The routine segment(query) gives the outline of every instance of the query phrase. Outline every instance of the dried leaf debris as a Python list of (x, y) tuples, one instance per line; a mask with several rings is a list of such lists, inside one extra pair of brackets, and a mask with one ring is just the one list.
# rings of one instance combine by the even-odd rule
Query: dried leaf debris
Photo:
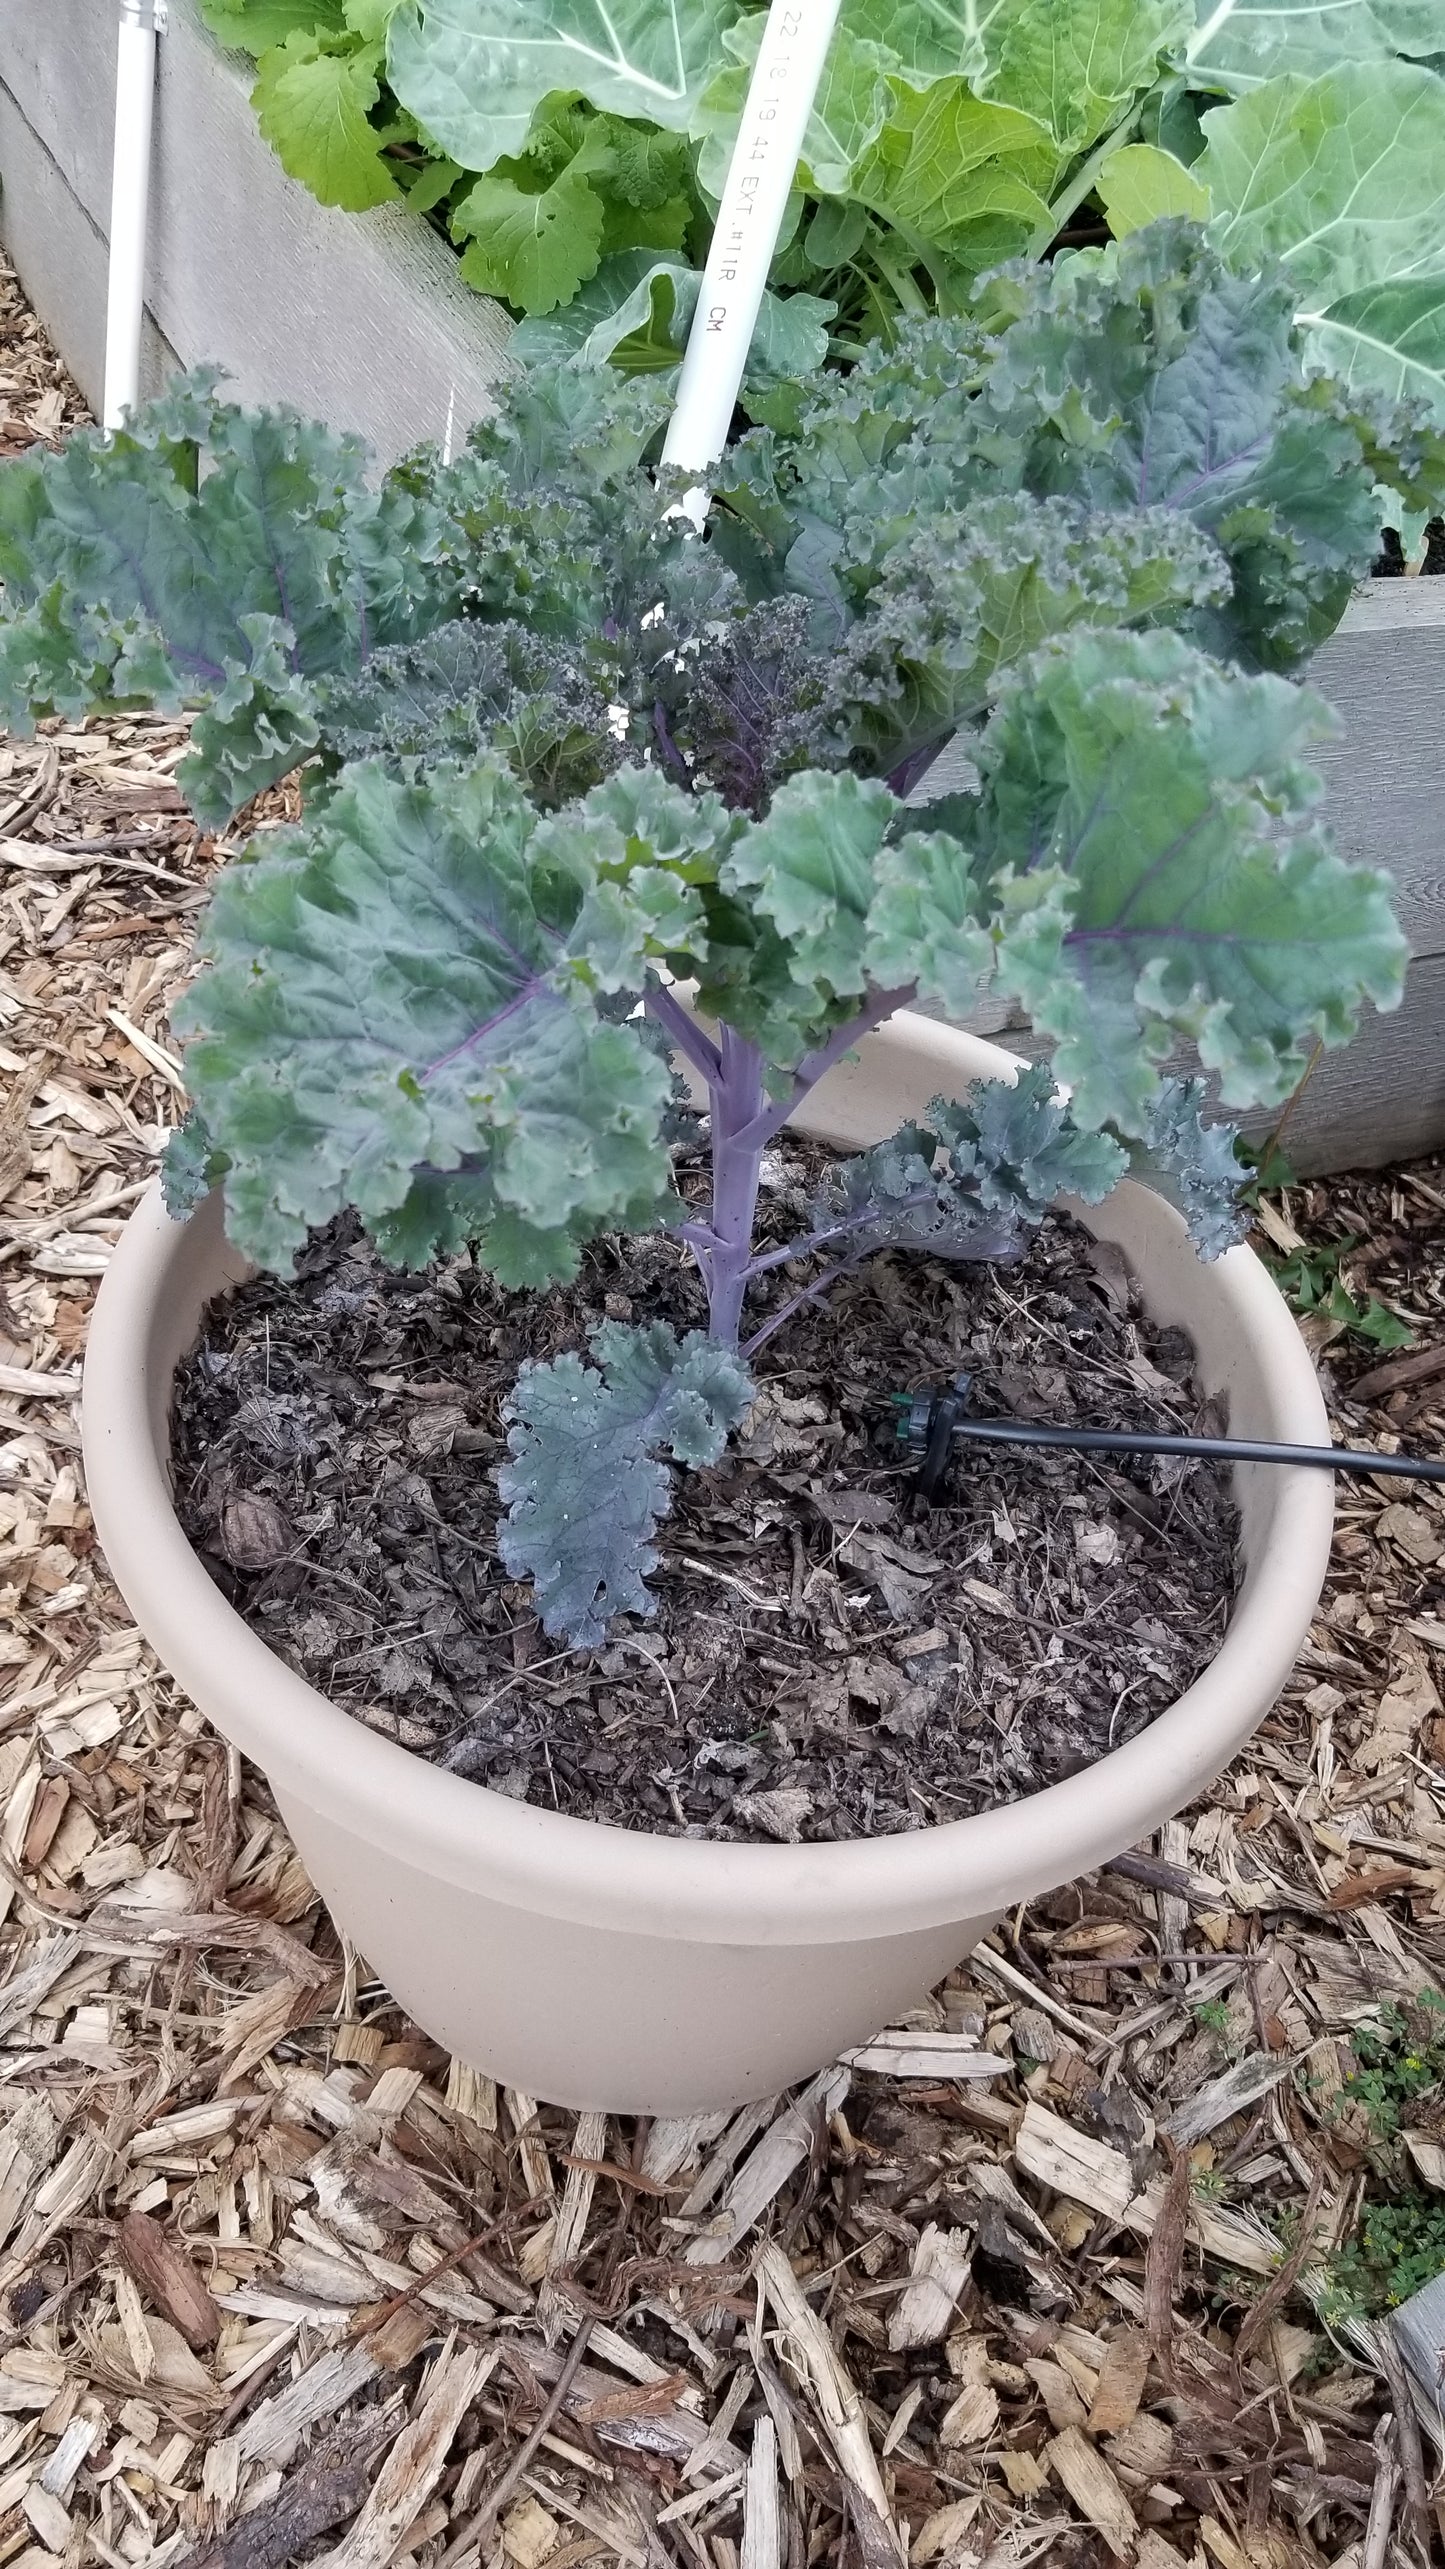
[[(1445, 1978), (1445, 1505), (1434, 1490), (1358, 1482), (1342, 1492), (1331, 1586), (1284, 1702), (1210, 1796), (1117, 1866), (1030, 1906), (899, 2026), (788, 2098), (668, 2125), (556, 2113), (447, 2058), (399, 2010), (323, 1913), (264, 1787), (174, 1694), (108, 1582), (86, 1511), (75, 1404), (89, 1300), (177, 1105), (166, 1022), (216, 847), (196, 837), (172, 784), (180, 727), (120, 716), (0, 745), (0, 2563), (268, 2569), (301, 2557), (344, 2569), (697, 2565), (702, 2569), (1138, 2563), (1138, 2569), (1377, 2569), (1445, 2544), (1445, 2514), (1412, 2494), (1434, 2463), (1388, 2374), (1311, 2313), (1308, 2268), (1354, 2233), (1378, 2140), (1351, 2080), (1351, 2039)], [(1445, 1171), (1440, 1163), (1273, 1198), (1276, 1225), (1355, 1241), (1344, 1270), (1414, 1328), (1418, 1347), (1379, 1366), (1336, 1333), (1321, 1350), (1347, 1440), (1445, 1449)], [(64, 430), (80, 404), (0, 269), (0, 452)], [(1422, 2185), (1445, 2176), (1445, 2121), (1425, 2098), (1407, 2140)]]

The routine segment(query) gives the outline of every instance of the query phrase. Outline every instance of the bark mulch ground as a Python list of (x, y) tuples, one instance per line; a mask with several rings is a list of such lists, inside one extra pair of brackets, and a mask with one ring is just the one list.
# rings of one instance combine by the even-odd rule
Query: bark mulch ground
[[(1445, 2555), (1433, 2470), (1390, 2336), (1356, 2323), (1445, 2263), (1439, 1988), (1445, 1975), (1445, 1507), (1429, 1488), (1363, 1482), (1342, 1490), (1331, 1585), (1284, 1701), (1208, 1798), (1108, 1870), (1013, 1915), (912, 2018), (790, 2099), (684, 2125), (556, 2113), (449, 2060), (406, 2019), (322, 1912), (260, 1779), (211, 1736), (147, 1653), (95, 1552), (80, 1469), (75, 1388), (94, 1282), (179, 1101), (165, 1007), (186, 972), (190, 922), (217, 849), (197, 840), (170, 782), (181, 734), (166, 723), (119, 718), (0, 747), (0, 2563), (267, 2569), (323, 2556), (341, 2569), (516, 2567), (886, 2569), (898, 2562), (1158, 2569), (1375, 2569)], [(1393, 1305), (1418, 1345), (1384, 1359), (1334, 1316), (1312, 1318), (1342, 1435), (1445, 1451), (1445, 1165), (1276, 1194), (1262, 1207), (1272, 1256), (1337, 1265), (1354, 1310)], [(64, 424), (76, 407), (12, 296), (0, 345), (0, 425)]]

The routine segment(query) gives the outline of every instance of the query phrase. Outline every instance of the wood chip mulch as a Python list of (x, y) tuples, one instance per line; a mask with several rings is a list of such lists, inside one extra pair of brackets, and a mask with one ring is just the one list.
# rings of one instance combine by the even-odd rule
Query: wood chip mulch
[[(452, 2061), (407, 2020), (323, 1913), (259, 1777), (210, 1734), (145, 1649), (93, 1548), (74, 1401), (91, 1294), (179, 1099), (166, 1019), (216, 846), (197, 839), (172, 783), (178, 726), (126, 716), (0, 745), (0, 2563), (272, 2569), (299, 2557), (342, 2569), (697, 2565), (701, 2569), (1067, 2566), (1071, 2569), (1375, 2569), (1445, 2557), (1445, 2510), (1427, 2493), (1435, 2462), (1388, 2342), (1322, 2324), (1306, 2287), (1385, 2180), (1351, 2038), (1400, 2020), (1445, 1976), (1445, 1499), (1425, 1484), (1343, 1485), (1331, 1586), (1283, 1703), (1209, 1797), (1119, 1864), (1011, 1917), (914, 2017), (789, 2099), (683, 2125), (557, 2113)], [(1418, 1346), (1385, 1361), (1338, 1332), (1322, 1351), (1344, 1437), (1445, 1452), (1445, 1165), (1434, 1163), (1272, 1198), (1272, 1238), (1353, 1239), (1344, 1274), (1406, 1315)], [(2, 418), (63, 425), (80, 406), (0, 276)], [(1445, 2177), (1429, 2090), (1413, 2108), (1415, 2165)]]

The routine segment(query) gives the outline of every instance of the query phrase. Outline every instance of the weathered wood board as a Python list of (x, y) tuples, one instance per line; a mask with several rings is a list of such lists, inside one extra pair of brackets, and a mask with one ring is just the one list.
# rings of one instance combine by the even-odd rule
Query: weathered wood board
[[(385, 459), (484, 414), (505, 364), (506, 318), (463, 286), (443, 242), (399, 210), (352, 217), (319, 206), (286, 176), (254, 127), (245, 60), (221, 52), (198, 24), (192, 0), (170, 0), (170, 30), (160, 41), (146, 374), (153, 385), (175, 364), (219, 359), (243, 399), (285, 401), (363, 433)], [(1290, 1153), (1302, 1171), (1375, 1164), (1445, 1144), (1445, 826), (1439, 770), (1445, 727), (1445, 580), (1395, 580), (1363, 592), (1315, 664), (1314, 679), (1342, 716), (1342, 735), (1324, 751), (1331, 821), (1344, 853), (1391, 869), (1414, 959), (1403, 1009), (1368, 1020), (1354, 1046), (1322, 1058), (1289, 1119)], [(98, 399), (102, 366), (114, 47), (114, 0), (0, 0), (0, 232), (38, 309), (88, 396)], [(993, 1008), (976, 1022), (1017, 1039), (1004, 1011)]]
[[(322, 207), (286, 175), (259, 133), (249, 104), (250, 64), (219, 49), (199, 23), (192, 0), (170, 0), (168, 29), (159, 42), (147, 294), (156, 334), (147, 353), (151, 385), (175, 363), (221, 362), (238, 397), (251, 402), (283, 401), (365, 435), (386, 462), (422, 439), (443, 437), (450, 410), (458, 433), (491, 406), (491, 388), (505, 369), (506, 316), (461, 283), (452, 253), (425, 224), (392, 207), (357, 216)], [(92, 404), (98, 403), (103, 369), (106, 238), (109, 216), (116, 25), (114, 0), (0, 0), (0, 232), (32, 300)]]

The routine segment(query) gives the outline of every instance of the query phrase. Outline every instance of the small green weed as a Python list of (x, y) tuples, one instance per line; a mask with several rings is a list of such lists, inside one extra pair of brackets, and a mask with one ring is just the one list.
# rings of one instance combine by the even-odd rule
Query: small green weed
[[(1340, 1279), (1339, 1268), (1350, 1251), (1362, 1244), (1357, 1237), (1348, 1237), (1337, 1242), (1303, 1247), (1286, 1256), (1264, 1249), (1263, 1260), (1292, 1307), (1301, 1315), (1317, 1313), (1337, 1322), (1354, 1335), (1379, 1349), (1390, 1350), (1414, 1345), (1414, 1332), (1372, 1292), (1362, 1300)], [(1236, 1154), (1251, 1173), (1239, 1192), (1242, 1203), (1257, 1211), (1261, 1195), (1297, 1184), (1297, 1175), (1284, 1151), (1272, 1138), (1262, 1147), (1236, 1142)]]
[(1339, 1267), (1349, 1251), (1361, 1245), (1356, 1237), (1348, 1237), (1340, 1241), (1303, 1247), (1286, 1257), (1264, 1252), (1265, 1262), (1293, 1309), (1303, 1315), (1316, 1313), (1337, 1322), (1356, 1337), (1382, 1350), (1413, 1346), (1415, 1333), (1372, 1292), (1361, 1301), (1340, 1278)]
[(1229, 2034), (1231, 2025), (1229, 2010), (1226, 2002), (1220, 1999), (1204, 1999), (1195, 2003), (1192, 2010), (1197, 2024), (1201, 2029), (1225, 2037)]
[(1445, 2270), (1445, 2199), (1411, 2190), (1386, 2203), (1367, 2205), (1354, 2239), (1330, 2256), (1325, 2265), (1326, 2284), (1318, 2306), (1328, 2325), (1352, 2317), (1376, 2317), (1393, 2308)]
[(1358, 2026), (1350, 2038), (1356, 2066), (1343, 2083), (1342, 2103), (1361, 2106), (1376, 2144), (1389, 2148), (1410, 2110), (1445, 2080), (1445, 1998), (1432, 1989), (1422, 1993), (1412, 2021), (1394, 2000), (1381, 2005), (1378, 2026)]

